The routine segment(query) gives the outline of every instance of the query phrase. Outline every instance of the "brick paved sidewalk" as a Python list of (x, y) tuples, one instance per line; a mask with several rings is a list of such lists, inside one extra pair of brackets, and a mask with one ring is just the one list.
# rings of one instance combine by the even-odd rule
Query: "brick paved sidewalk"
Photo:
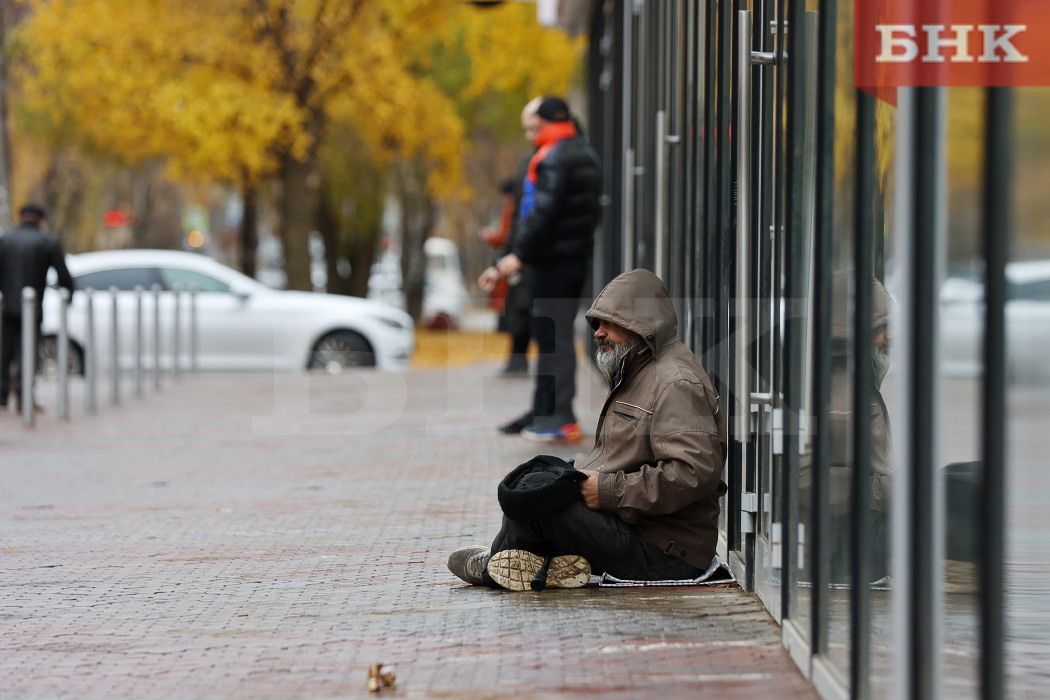
[[(328, 376), (197, 375), (138, 400), (60, 425), (51, 411), (27, 432), (13, 415), (0, 415), (0, 627), (0, 698), (364, 698), (367, 667), (376, 661), (395, 666), (402, 698), (601, 697), (815, 697), (780, 646), (778, 629), (754, 598), (736, 589), (582, 589), (513, 594), (463, 586), (445, 570), (446, 554), (457, 545), (489, 542), (499, 519), (494, 486), (506, 471), (535, 453), (535, 445), (496, 434), (492, 427), (525, 408), (532, 382), (498, 377), (494, 365), (461, 370)], [(602, 389), (588, 378), (578, 402), (582, 419), (592, 425)], [(572, 457), (575, 449), (548, 450)]]

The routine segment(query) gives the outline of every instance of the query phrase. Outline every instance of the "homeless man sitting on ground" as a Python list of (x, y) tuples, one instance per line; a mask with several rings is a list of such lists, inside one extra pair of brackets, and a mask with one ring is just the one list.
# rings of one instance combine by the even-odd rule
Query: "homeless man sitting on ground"
[(649, 271), (638, 269), (621, 274), (606, 286), (587, 313), (597, 346), (596, 361), (611, 388), (598, 421), (594, 447), (578, 469), (555, 457), (538, 456), (511, 472), (499, 486), (499, 500), (504, 512), (502, 528), (490, 547), (474, 546), (456, 549), (447, 560), (451, 572), (468, 583), (517, 590), (578, 587), (587, 584), (592, 572), (633, 580), (675, 580), (697, 578), (713, 561), (717, 538), (718, 498), (727, 491), (721, 475), (726, 456), (726, 424), (713, 385), (694, 354), (677, 339), (677, 319), (665, 285)]

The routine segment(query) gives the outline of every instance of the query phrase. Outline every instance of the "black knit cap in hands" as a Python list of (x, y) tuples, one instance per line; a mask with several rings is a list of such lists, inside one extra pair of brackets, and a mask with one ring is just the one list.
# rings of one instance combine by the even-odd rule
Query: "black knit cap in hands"
[(570, 116), (570, 111), (566, 102), (561, 98), (554, 96), (549, 96), (544, 98), (537, 110), (536, 114), (543, 119), (549, 122), (561, 122), (568, 121)]
[(515, 520), (528, 519), (549, 514), (565, 508), (581, 498), (577, 482), (587, 479), (587, 475), (575, 469), (572, 464), (558, 457), (547, 455), (539, 455), (512, 470), (500, 483), (497, 490), (498, 500), (505, 515)]

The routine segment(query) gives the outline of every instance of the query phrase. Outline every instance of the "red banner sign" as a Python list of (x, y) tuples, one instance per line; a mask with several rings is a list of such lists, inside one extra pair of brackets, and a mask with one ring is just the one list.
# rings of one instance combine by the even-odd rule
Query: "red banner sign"
[(1032, 86), (1050, 85), (1050, 1), (1037, 0), (854, 0), (854, 70), (855, 86), (885, 99), (902, 86)]

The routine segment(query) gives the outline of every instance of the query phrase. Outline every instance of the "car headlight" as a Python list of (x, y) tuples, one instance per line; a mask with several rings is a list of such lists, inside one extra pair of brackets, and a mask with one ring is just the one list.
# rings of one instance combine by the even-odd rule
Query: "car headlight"
[(405, 325), (400, 321), (395, 319), (389, 318), (378, 318), (377, 320), (393, 328), (398, 329), (404, 329)]

